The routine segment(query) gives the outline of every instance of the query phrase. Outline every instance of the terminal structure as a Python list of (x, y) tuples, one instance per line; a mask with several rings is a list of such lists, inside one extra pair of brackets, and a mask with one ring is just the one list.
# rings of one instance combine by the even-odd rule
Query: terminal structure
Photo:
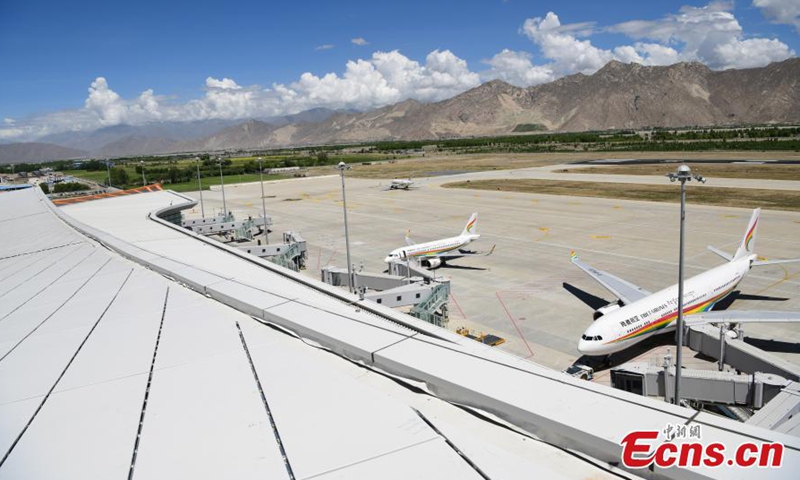
[[(800, 469), (800, 438), (770, 427), (785, 424), (779, 411), (745, 424), (629, 392), (579, 380), (305, 276), (175, 223), (179, 213), (196, 205), (194, 200), (173, 192), (157, 190), (55, 207), (37, 188), (0, 194), (0, 220), (4, 233), (0, 253), (0, 478), (255, 478), (320, 479), (431, 478), (478, 479), (581, 478), (725, 479), (794, 478)], [(631, 431), (661, 431), (670, 424), (701, 428), (703, 442), (718, 442), (731, 448), (747, 442), (779, 442), (785, 446), (781, 470), (712, 467), (626, 469), (620, 462), (623, 440)], [(796, 392), (787, 382), (774, 398), (785, 406)]]

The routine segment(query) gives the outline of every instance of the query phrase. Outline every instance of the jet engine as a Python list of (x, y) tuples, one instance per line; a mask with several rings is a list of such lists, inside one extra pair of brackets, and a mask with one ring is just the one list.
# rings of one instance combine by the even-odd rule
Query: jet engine
[(594, 312), (593, 319), (596, 320), (605, 315), (621, 308), (621, 302), (617, 301), (617, 302), (610, 303), (607, 305), (598, 309)]
[(428, 268), (435, 269), (441, 266), (443, 263), (442, 259), (436, 258), (425, 259), (424, 262)]

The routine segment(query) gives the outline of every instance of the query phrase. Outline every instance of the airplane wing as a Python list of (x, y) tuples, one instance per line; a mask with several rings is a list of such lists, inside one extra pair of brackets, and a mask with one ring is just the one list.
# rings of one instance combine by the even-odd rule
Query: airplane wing
[(441, 259), (446, 261), (449, 260), (453, 260), (465, 257), (480, 256), (489, 256), (494, 252), (496, 245), (493, 245), (491, 249), (488, 252), (463, 250), (458, 250), (442, 253), (437, 254), (432, 256), (432, 257)]
[(490, 256), (494, 251), (497, 245), (493, 245), (491, 249), (487, 252), (473, 251), (465, 250), (461, 249), (451, 253), (449, 252), (436, 255), (436, 257), (446, 260), (458, 259), (459, 258), (474, 256)]
[(729, 311), (717, 311), (705, 312), (688, 315), (684, 319), (687, 326), (693, 326), (714, 323), (789, 323), (800, 322), (800, 312), (766, 311)]
[(581, 261), (576, 253), (572, 251), (571, 256), (572, 263), (582, 270), (607, 289), (626, 304), (632, 303), (651, 294), (651, 292), (613, 275), (607, 272), (595, 269)]
[(758, 260), (753, 262), (752, 266), (763, 266), (775, 264), (780, 264), (800, 262), (800, 259), (786, 259), (784, 260)]

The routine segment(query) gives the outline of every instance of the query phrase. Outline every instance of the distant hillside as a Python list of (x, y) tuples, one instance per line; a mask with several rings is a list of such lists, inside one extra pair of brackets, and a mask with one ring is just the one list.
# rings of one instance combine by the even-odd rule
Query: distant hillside
[(83, 158), (88, 156), (88, 152), (46, 143), (30, 142), (26, 143), (22, 143), (0, 144), (0, 164), (25, 163), (33, 163), (54, 160), (77, 158)]
[(518, 124), (539, 124), (552, 131), (574, 131), (658, 127), (702, 126), (783, 122), (800, 122), (800, 59), (793, 59), (756, 69), (713, 71), (698, 63), (681, 63), (665, 67), (649, 67), (612, 61), (593, 75), (572, 75), (550, 83), (527, 88), (519, 88), (500, 81), (492, 81), (447, 100), (430, 104), (404, 103), (367, 113), (337, 116), (302, 130), (294, 139), (297, 143), (322, 143), (382, 139), (414, 139), (493, 135), (511, 133)]
[(259, 148), (280, 146), (364, 142), (384, 140), (412, 140), (501, 135), (512, 133), (518, 124), (540, 125), (551, 131), (578, 131), (638, 128), (757, 124), (800, 121), (800, 59), (792, 59), (762, 68), (742, 70), (713, 71), (700, 63), (681, 63), (665, 67), (649, 67), (612, 61), (593, 75), (578, 74), (562, 78), (554, 82), (527, 88), (519, 88), (501, 81), (492, 81), (444, 101), (427, 104), (409, 100), (365, 113), (339, 113), (317, 123), (292, 124), (269, 128), (262, 126), (259, 134), (251, 125), (245, 124), (230, 128), (194, 145), (209, 148)]
[[(501, 81), (491, 81), (447, 100), (427, 104), (409, 100), (364, 113), (315, 109), (293, 115), (244, 121), (218, 120), (160, 123), (137, 126), (120, 125), (91, 132), (58, 134), (46, 138), (52, 142), (104, 156), (133, 155), (187, 151), (201, 151), (225, 149), (248, 149), (393, 140), (421, 140), (511, 134), (519, 124), (551, 131), (572, 131), (697, 126), (714, 126), (800, 122), (800, 59), (794, 58), (760, 68), (737, 70), (713, 71), (700, 63), (680, 63), (659, 68), (613, 61), (592, 75), (575, 74), (549, 83), (521, 89)], [(86, 154), (72, 152), (71, 157)]]

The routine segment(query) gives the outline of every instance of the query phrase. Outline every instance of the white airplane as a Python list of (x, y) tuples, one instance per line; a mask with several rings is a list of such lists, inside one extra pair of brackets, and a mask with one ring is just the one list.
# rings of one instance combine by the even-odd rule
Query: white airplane
[(394, 250), (383, 260), (387, 262), (417, 258), (423, 266), (431, 268), (438, 268), (447, 261), (468, 256), (489, 255), (494, 251), (494, 247), (486, 254), (463, 250), (466, 245), (480, 238), (477, 229), (478, 212), (471, 215), (464, 229), (460, 235), (426, 243), (416, 244), (406, 234), (407, 247), (402, 247)]
[[(660, 291), (653, 293), (604, 271), (597, 270), (584, 264), (573, 251), (571, 257), (573, 263), (620, 299), (595, 311), (595, 322), (586, 329), (578, 345), (578, 350), (585, 355), (600, 356), (620, 351), (654, 335), (676, 329), (678, 306), (677, 284)], [(754, 311), (710, 311), (717, 303), (730, 294), (753, 266), (757, 266), (800, 261), (800, 259), (767, 261), (759, 261), (757, 255), (753, 252), (760, 209), (755, 209), (747, 229), (739, 247), (733, 256), (709, 246), (710, 250), (729, 262), (684, 281), (684, 323), (686, 327), (709, 323), (736, 324), (743, 323), (800, 322), (800, 312)]]
[(392, 190), (397, 189), (401, 189), (408, 190), (415, 182), (410, 178), (407, 179), (393, 179), (390, 184), (389, 189)]

